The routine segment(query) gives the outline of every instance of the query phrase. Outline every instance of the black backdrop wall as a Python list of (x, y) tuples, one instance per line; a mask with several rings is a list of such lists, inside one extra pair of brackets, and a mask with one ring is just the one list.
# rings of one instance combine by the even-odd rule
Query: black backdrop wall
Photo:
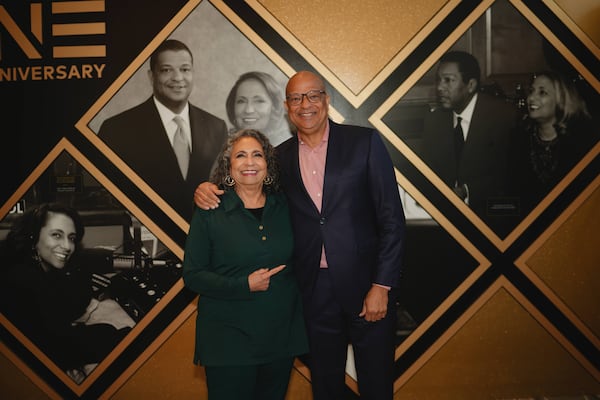
[[(108, 278), (108, 287), (96, 281), (97, 299), (112, 298), (122, 318), (132, 329), (106, 359), (94, 366), (83, 381), (76, 381), (4, 315), (0, 315), (3, 352), (22, 360), (24, 373), (37, 377), (62, 397), (95, 398), (105, 392), (193, 300), (178, 278), (188, 222), (97, 135), (103, 120), (147, 99), (151, 95), (146, 75), (149, 54), (163, 40), (174, 37), (186, 42), (194, 52), (195, 86), (190, 101), (232, 125), (225, 110), (225, 99), (237, 76), (256, 69), (270, 74), (282, 89), (288, 77), (300, 69), (314, 69), (325, 77), (332, 100), (332, 118), (340, 122), (375, 126), (382, 134), (394, 161), (409, 225), (402, 294), (397, 310), (404, 325), (398, 327), (397, 390), (401, 389), (424, 363), (499, 289), (505, 290), (523, 306), (578, 363), (578, 377), (585, 376), (572, 390), (598, 393), (600, 377), (597, 304), (591, 296), (565, 296), (569, 281), (552, 287), (552, 271), (532, 269), (525, 258), (557, 229), (556, 225), (592, 196), (599, 184), (598, 129), (593, 125), (590, 142), (570, 171), (531, 208), (512, 213), (478, 213), (459, 200), (420, 154), (425, 120), (435, 104), (435, 71), (439, 57), (448, 50), (465, 50), (476, 56), (482, 68), (482, 91), (502, 99), (524, 115), (525, 91), (534, 72), (547, 69), (558, 71), (577, 85), (595, 122), (600, 111), (598, 99), (600, 62), (598, 48), (546, 1), (471, 1), (432, 5), (431, 23), (425, 18), (422, 28), (364, 84), (357, 84), (325, 61), (302, 30), (295, 30), (294, 15), (281, 4), (229, 1), (103, 1), (4, 1), (0, 3), (0, 71), (2, 138), (0, 201), (0, 240), (4, 238), (17, 216), (45, 202), (60, 201), (75, 207), (83, 216), (86, 228), (85, 244), (96, 275)], [(598, 257), (597, 252), (582, 260), (574, 254), (567, 256), (570, 268), (584, 277)], [(595, 271), (578, 287), (592, 293), (597, 287), (598, 275)], [(340, 51), (345, 45), (341, 39), (326, 46)], [(314, 23), (302, 13), (301, 26)], [(139, 152), (147, 146), (140, 131)], [(349, 386), (357, 397), (350, 370)], [(328, 21), (328, 16), (318, 15), (318, 21)]]

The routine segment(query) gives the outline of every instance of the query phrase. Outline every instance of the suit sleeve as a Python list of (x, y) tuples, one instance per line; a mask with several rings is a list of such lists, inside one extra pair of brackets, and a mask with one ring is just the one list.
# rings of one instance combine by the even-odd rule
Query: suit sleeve
[(369, 182), (379, 239), (379, 243), (376, 272), (373, 279), (373, 283), (397, 288), (401, 272), (405, 230), (405, 219), (398, 188), (391, 159), (378, 133), (375, 131), (371, 136), (370, 151), (368, 165)]

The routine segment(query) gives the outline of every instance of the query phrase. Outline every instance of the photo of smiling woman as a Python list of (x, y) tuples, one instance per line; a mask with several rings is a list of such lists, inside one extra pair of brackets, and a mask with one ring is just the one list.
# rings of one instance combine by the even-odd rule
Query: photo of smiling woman
[(228, 118), (234, 127), (234, 131), (242, 129), (255, 129), (265, 134), (272, 145), (276, 146), (291, 137), (291, 128), (284, 107), (283, 89), (270, 74), (258, 71), (251, 71), (243, 74), (237, 79), (226, 100), (226, 109)]
[(48, 203), (29, 209), (15, 221), (4, 242), (0, 251), (4, 258), (0, 283), (0, 311), (6, 317), (60, 368), (79, 384), (87, 375), (119, 342), (130, 331), (130, 327), (117, 328), (109, 323), (86, 324), (90, 311), (90, 305), (94, 304), (91, 275), (79, 259), (84, 228), (81, 218), (75, 210), (58, 203)]
[(522, 210), (529, 211), (560, 181), (598, 140), (598, 134), (584, 100), (578, 91), (574, 83), (556, 72), (544, 71), (533, 75), (526, 99), (527, 113), (524, 117), (521, 128), (517, 132), (512, 142), (512, 153), (510, 158), (512, 166), (511, 180), (514, 186), (513, 192), (520, 198)]

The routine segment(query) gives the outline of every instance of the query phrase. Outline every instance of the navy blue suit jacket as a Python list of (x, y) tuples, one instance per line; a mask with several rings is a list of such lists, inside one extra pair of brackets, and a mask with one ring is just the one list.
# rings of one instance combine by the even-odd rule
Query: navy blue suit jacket
[(396, 287), (400, 278), (405, 222), (392, 162), (378, 132), (372, 129), (338, 124), (329, 121), (330, 131), (327, 153), (321, 213), (316, 208), (303, 184), (299, 166), (297, 135), (276, 147), (281, 170), (281, 182), (288, 198), (295, 237), (295, 269), (301, 290), (305, 299), (311, 296), (318, 271), (322, 245), (324, 244), (326, 256), (336, 296), (347, 312), (358, 314), (361, 310), (364, 298), (373, 283)]
[(152, 97), (144, 102), (104, 121), (100, 128), (98, 136), (168, 203), (184, 218), (189, 222), (194, 207), (193, 200), (193, 193), (199, 182), (207, 181), (216, 158), (227, 138), (227, 129), (224, 121), (193, 105), (189, 104), (189, 112), (192, 141), (192, 149), (187, 179), (182, 176), (173, 150)]

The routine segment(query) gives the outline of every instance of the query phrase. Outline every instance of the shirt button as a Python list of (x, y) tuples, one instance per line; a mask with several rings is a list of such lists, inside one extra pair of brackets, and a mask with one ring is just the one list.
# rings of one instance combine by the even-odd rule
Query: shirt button
[(319, 221), (320, 225), (324, 225), (325, 221), (325, 218), (321, 218)]
[(265, 228), (261, 225), (259, 225), (258, 229), (261, 230), (263, 230)]
[(266, 239), (266, 236), (262, 236), (261, 240), (262, 239), (264, 241), (266, 241), (267, 237)]

